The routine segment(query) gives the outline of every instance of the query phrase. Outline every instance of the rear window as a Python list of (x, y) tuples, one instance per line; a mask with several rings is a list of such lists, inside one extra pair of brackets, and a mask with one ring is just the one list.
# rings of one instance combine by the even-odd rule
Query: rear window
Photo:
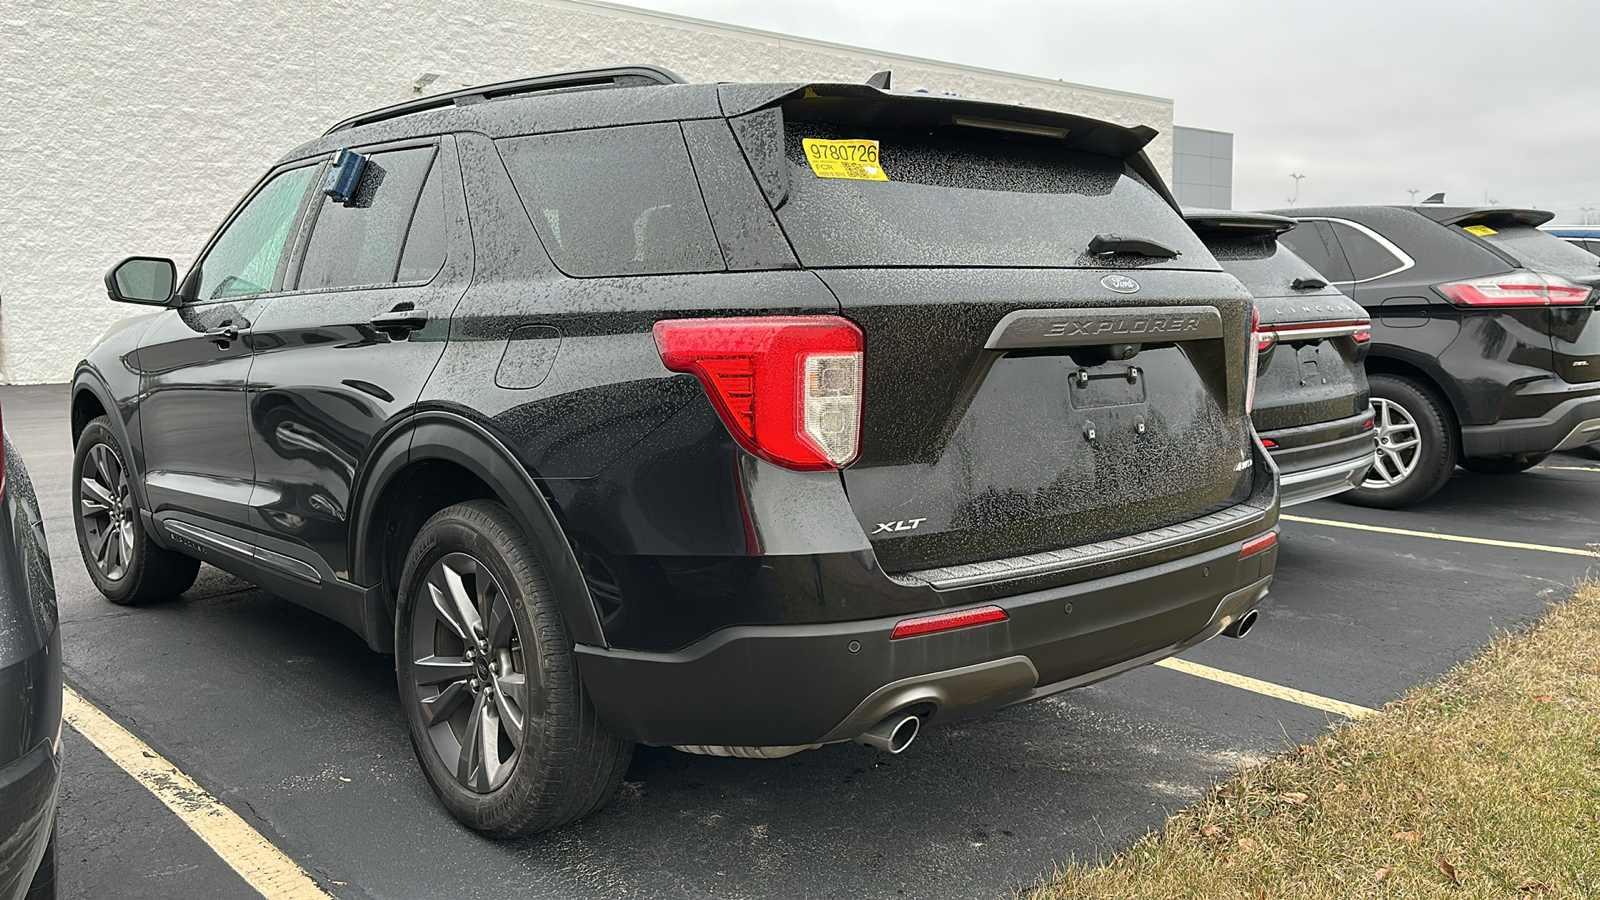
[(1562, 239), (1534, 227), (1522, 225), (1494, 226), (1468, 225), (1464, 228), (1509, 255), (1524, 267), (1569, 278), (1580, 278), (1587, 281), (1600, 277), (1600, 263), (1593, 254)]
[(550, 134), (502, 140), (497, 143), (521, 200), (554, 262), (565, 274), (579, 277), (660, 274), (719, 271), (726, 268), (691, 164), (681, 128), (676, 122)]
[(1298, 278), (1328, 280), (1284, 246), (1272, 235), (1248, 237), (1207, 238), (1205, 244), (1226, 271), (1238, 278), (1254, 297), (1263, 299), (1294, 296), (1291, 285)]
[[(1206, 251), (1176, 212), (1119, 159), (1053, 147), (1045, 141), (1001, 138), (960, 130), (903, 129), (790, 121), (785, 129), (788, 194), (776, 212), (802, 263), (809, 267), (1095, 267), (1118, 264), (1086, 252), (1095, 235), (1106, 233), (1152, 240), (1181, 253), (1175, 260), (1132, 257), (1140, 263), (1187, 268), (1215, 268)], [(885, 181), (819, 176), (807, 160), (803, 140), (876, 141)]]

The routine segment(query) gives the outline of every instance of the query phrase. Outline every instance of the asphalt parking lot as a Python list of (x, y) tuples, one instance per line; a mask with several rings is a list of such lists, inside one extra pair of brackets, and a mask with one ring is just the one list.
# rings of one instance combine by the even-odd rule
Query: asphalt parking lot
[[(1001, 897), (1074, 858), (1091, 859), (1120, 849), (1239, 767), (1311, 739), (1342, 716), (1282, 696), (1282, 687), (1361, 707), (1375, 707), (1470, 655), (1497, 632), (1530, 620), (1592, 567), (1584, 545), (1600, 536), (1600, 462), (1562, 455), (1521, 476), (1480, 476), (1460, 471), (1439, 495), (1414, 509), (1390, 513), (1323, 501), (1289, 511), (1272, 594), (1259, 626), (1242, 642), (1220, 638), (1185, 654), (1189, 661), (1263, 682), (1254, 691), (1171, 668), (1153, 667), (1040, 702), (927, 732), (903, 757), (854, 745), (835, 745), (776, 762), (693, 757), (668, 749), (639, 748), (619, 801), (573, 827), (534, 839), (495, 844), (461, 828), (438, 806), (415, 765), (395, 697), (392, 664), (341, 627), (210, 568), (180, 601), (135, 610), (112, 606), (96, 594), (83, 570), (71, 527), (65, 387), (0, 387), (4, 423), (30, 470), (45, 512), (60, 602), (68, 685), (194, 779), (340, 898), (708, 896)], [(142, 785), (69, 727), (59, 835), (63, 896), (108, 898), (261, 897)], [(1403, 532), (1481, 539), (1464, 542)]]

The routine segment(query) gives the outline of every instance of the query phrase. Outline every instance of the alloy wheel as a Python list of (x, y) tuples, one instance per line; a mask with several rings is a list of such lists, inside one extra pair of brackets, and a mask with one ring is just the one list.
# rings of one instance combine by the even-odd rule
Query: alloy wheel
[(1422, 453), (1420, 431), (1414, 417), (1400, 405), (1386, 399), (1374, 397), (1372, 401), (1375, 409), (1377, 447), (1378, 451), (1374, 463), (1362, 485), (1366, 489), (1378, 489), (1391, 488), (1401, 483), (1415, 472)]
[(103, 442), (90, 447), (84, 469), (80, 474), (79, 513), (88, 548), (98, 570), (108, 581), (119, 581), (126, 575), (134, 554), (134, 519), (136, 512), (125, 470), (112, 448)]
[(490, 793), (506, 783), (521, 756), (532, 700), (523, 647), (508, 597), (488, 567), (466, 553), (451, 553), (434, 562), (411, 605), (411, 674), (422, 719), (435, 750), (462, 787), (477, 793)]

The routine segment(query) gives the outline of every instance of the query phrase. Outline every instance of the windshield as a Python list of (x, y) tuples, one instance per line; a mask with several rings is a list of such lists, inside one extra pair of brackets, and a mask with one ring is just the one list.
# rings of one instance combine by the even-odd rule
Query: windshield
[(1463, 229), (1474, 234), (1512, 256), (1518, 263), (1527, 268), (1589, 283), (1600, 278), (1600, 262), (1595, 255), (1564, 240), (1532, 226), (1518, 225), (1489, 227), (1480, 225), (1468, 225)]
[(1275, 298), (1296, 295), (1291, 286), (1296, 279), (1313, 279), (1326, 282), (1324, 277), (1270, 234), (1244, 237), (1206, 238), (1206, 245), (1225, 270), (1240, 280), (1254, 297), (1261, 298)]
[[(1058, 148), (1044, 141), (998, 138), (965, 130), (902, 129), (792, 121), (785, 127), (789, 194), (776, 213), (803, 264), (809, 267), (1096, 267), (1146, 265), (1215, 270), (1216, 264), (1176, 212), (1119, 159)], [(858, 177), (824, 177), (807, 158), (805, 140), (860, 144), (874, 140), (883, 179)], [(1095, 235), (1111, 233), (1155, 242), (1181, 254), (1174, 259), (1140, 256), (1097, 257), (1086, 250)]]

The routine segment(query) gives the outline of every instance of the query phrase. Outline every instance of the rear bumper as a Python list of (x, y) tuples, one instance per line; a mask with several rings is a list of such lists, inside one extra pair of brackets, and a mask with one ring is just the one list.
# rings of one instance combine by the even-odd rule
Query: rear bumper
[(60, 760), (56, 747), (46, 740), (26, 754), (0, 769), (0, 899), (11, 900), (24, 895), (43, 856), (54, 826), (60, 778)]
[(1260, 436), (1277, 444), (1269, 452), (1280, 473), (1280, 503), (1286, 507), (1334, 495), (1358, 486), (1372, 463), (1375, 453), (1374, 432), (1368, 425), (1370, 412), (1345, 419), (1264, 433)]
[(1570, 385), (1563, 382), (1539, 382), (1520, 393), (1520, 398), (1548, 397), (1552, 402), (1547, 413), (1537, 417), (1504, 419), (1494, 424), (1462, 427), (1462, 452), (1464, 457), (1488, 457), (1546, 453), (1574, 448), (1600, 441), (1600, 392), (1594, 384)]
[(1070, 585), (989, 601), (1007, 611), (1008, 620), (947, 632), (891, 641), (888, 635), (903, 616), (851, 622), (726, 628), (676, 652), (657, 653), (577, 646), (580, 670), (602, 720), (616, 734), (645, 744), (753, 747), (802, 746), (853, 738), (896, 711), (913, 709), (935, 723), (977, 714), (1104, 678), (1177, 652), (1214, 636), (1264, 599), (1275, 563), (1276, 547), (1240, 560), (1241, 542), (1235, 542), (1146, 568)]

